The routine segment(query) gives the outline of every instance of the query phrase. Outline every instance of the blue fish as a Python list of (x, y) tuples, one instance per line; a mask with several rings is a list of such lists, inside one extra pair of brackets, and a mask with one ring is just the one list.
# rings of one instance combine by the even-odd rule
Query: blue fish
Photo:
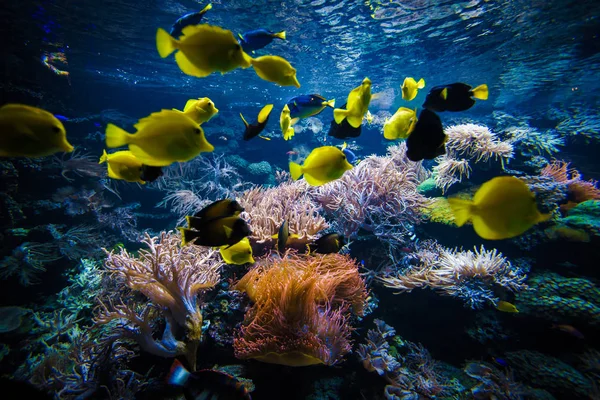
[(69, 121), (69, 118), (65, 116), (57, 114), (54, 114), (55, 117), (61, 121)]
[(501, 358), (497, 357), (495, 357), (494, 360), (497, 364), (503, 367), (508, 367), (508, 362)]
[(239, 38), (239, 42), (245, 52), (253, 52), (263, 48), (272, 42), (274, 38), (278, 38), (282, 40), (286, 40), (286, 35), (285, 31), (275, 33), (262, 28), (246, 32), (243, 34), (238, 34)]
[(303, 95), (297, 96), (289, 100), (287, 104), (290, 111), (290, 118), (307, 118), (318, 114), (326, 107), (334, 108), (335, 104), (335, 100), (326, 100), (323, 96), (316, 94), (312, 94), (308, 95)]
[(354, 164), (357, 160), (357, 156), (349, 149), (348, 150), (347, 145), (344, 141), (344, 143), (342, 147), (342, 151), (345, 155), (347, 160), (350, 164)]
[(169, 33), (172, 37), (179, 38), (182, 34), (182, 30), (186, 27), (192, 25), (196, 25), (200, 23), (205, 13), (212, 8), (212, 4), (210, 2), (205, 8), (198, 12), (193, 13), (189, 13), (179, 18), (173, 25)]

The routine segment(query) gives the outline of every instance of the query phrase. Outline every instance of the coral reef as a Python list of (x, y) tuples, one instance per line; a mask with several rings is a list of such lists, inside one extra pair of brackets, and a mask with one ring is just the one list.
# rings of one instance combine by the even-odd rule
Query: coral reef
[(438, 163), (433, 169), (433, 174), (436, 184), (444, 194), (453, 183), (462, 182), (463, 178), (469, 178), (471, 171), (469, 160), (479, 163), (486, 163), (491, 159), (500, 161), (502, 168), (513, 156), (513, 146), (507, 142), (500, 141), (493, 132), (483, 125), (463, 124), (447, 127), (444, 131), (447, 136), (446, 147), (446, 154), (436, 159)]
[(439, 395), (441, 396), (448, 386), (438, 371), (437, 363), (431, 357), (428, 351), (421, 345), (406, 341), (396, 336), (395, 330), (383, 321), (375, 318), (376, 329), (370, 329), (367, 333), (366, 344), (360, 344), (356, 353), (367, 370), (383, 376), (389, 384), (384, 389), (385, 399), (401, 399), (434, 398)]
[(483, 308), (485, 304), (496, 305), (499, 300), (493, 289), (500, 287), (513, 292), (519, 292), (527, 287), (524, 283), (526, 276), (522, 269), (513, 265), (495, 249), (488, 252), (482, 245), (479, 251), (476, 247), (474, 251), (450, 250), (437, 245), (430, 248), (424, 248), (416, 253), (419, 260), (419, 265), (397, 271), (395, 275), (377, 277), (385, 286), (396, 290), (400, 293), (409, 292), (416, 288), (430, 288), (438, 291), (445, 295), (457, 297), (463, 300), (465, 304), (474, 309)]
[(246, 211), (241, 214), (251, 228), (252, 234), (250, 238), (255, 255), (260, 255), (274, 247), (276, 240), (272, 237), (277, 234), (280, 226), (286, 220), (288, 224), (291, 236), (288, 246), (301, 250), (305, 250), (308, 243), (316, 239), (319, 232), (330, 226), (319, 213), (320, 207), (310, 195), (312, 190), (304, 180), (294, 182), (287, 180), (272, 188), (255, 187), (239, 195), (237, 199)]
[(575, 169), (569, 167), (570, 163), (555, 160), (544, 168), (539, 175), (552, 178), (554, 181), (567, 186), (568, 192), (567, 204), (561, 205), (561, 211), (567, 211), (572, 208), (577, 204), (589, 200), (600, 200), (600, 190), (597, 186), (597, 182), (593, 180), (584, 181), (580, 173)]
[(417, 192), (417, 185), (426, 178), (427, 173), (421, 164), (409, 161), (406, 156), (406, 144), (402, 144), (389, 147), (386, 157), (370, 156), (363, 160), (350, 171), (346, 172), (340, 179), (318, 188), (314, 196), (331, 217), (337, 231), (349, 237), (356, 238), (360, 228), (366, 230), (381, 240), (393, 242), (401, 241), (403, 235), (412, 232), (412, 227), (420, 221), (419, 209), (427, 203), (427, 199)]
[(470, 362), (465, 366), (464, 370), (467, 375), (479, 382), (476, 386), (472, 387), (470, 391), (475, 399), (498, 398), (508, 400), (522, 400), (524, 395), (528, 394), (528, 390), (525, 386), (514, 380), (513, 372), (510, 368), (504, 372), (492, 365), (480, 362)]
[[(174, 233), (161, 232), (160, 237), (150, 237), (147, 233), (143, 242), (149, 249), (140, 250), (137, 258), (122, 248), (119, 253), (107, 252), (105, 267), (111, 271), (131, 289), (140, 292), (149, 299), (150, 303), (138, 304), (125, 304), (123, 299), (109, 299), (108, 304), (102, 303), (95, 317), (95, 323), (102, 324), (118, 321), (114, 331), (116, 336), (134, 338), (143, 350), (164, 357), (174, 357), (181, 354), (186, 356), (190, 365), (195, 366), (196, 350), (202, 336), (202, 317), (198, 294), (215, 286), (219, 281), (219, 272), (222, 264), (217, 251), (198, 246), (188, 246), (181, 248), (181, 238)], [(153, 338), (153, 320), (157, 318), (157, 314), (161, 314), (165, 324), (164, 332), (160, 341)]]
[(270, 363), (297, 366), (317, 364), (333, 365), (341, 361), (344, 355), (350, 351), (350, 308), (356, 315), (362, 315), (367, 295), (363, 280), (359, 276), (357, 265), (349, 257), (337, 254), (311, 256), (288, 254), (283, 258), (267, 258), (253, 268), (235, 285), (233, 289), (244, 291), (254, 303), (246, 315), (244, 324), (236, 334), (234, 342), (235, 356), (242, 359), (251, 358)]
[(535, 316), (539, 318), (562, 324), (589, 325), (595, 327), (600, 327), (600, 288), (589, 279), (581, 278), (568, 278), (555, 273), (543, 272), (531, 276), (527, 282), (530, 289), (517, 294), (515, 303), (521, 313)]

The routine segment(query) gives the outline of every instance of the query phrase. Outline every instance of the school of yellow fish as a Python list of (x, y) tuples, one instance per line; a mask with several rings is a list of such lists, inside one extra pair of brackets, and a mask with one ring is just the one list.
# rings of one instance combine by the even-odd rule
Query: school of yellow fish
[[(136, 132), (130, 133), (110, 122), (106, 128), (106, 146), (110, 149), (128, 147), (112, 153), (104, 151), (98, 162), (106, 163), (109, 178), (145, 184), (142, 173), (143, 166), (164, 167), (176, 162), (186, 162), (205, 152), (212, 152), (215, 147), (206, 140), (202, 126), (220, 111), (208, 97), (188, 100), (183, 109), (161, 110), (140, 119), (134, 126)], [(252, 68), (261, 79), (284, 86), (300, 87), (295, 68), (284, 58), (272, 54), (255, 58), (247, 54), (231, 31), (207, 23), (184, 27), (181, 36), (177, 39), (161, 28), (156, 31), (156, 47), (160, 57), (165, 58), (175, 52), (175, 61), (183, 73), (200, 78), (219, 72), (223, 74), (238, 69)], [(471, 201), (450, 198), (449, 202), (459, 227), (471, 220), (476, 233), (484, 239), (496, 240), (510, 238), (520, 235), (537, 223), (547, 220), (550, 216), (539, 212), (533, 195), (525, 183), (517, 178), (508, 176), (494, 178), (481, 186)], [(68, 142), (63, 124), (51, 113), (31, 106), (16, 104), (7, 104), (0, 108), (0, 157), (41, 157), (56, 153), (73, 151), (73, 146)], [(184, 242), (192, 241), (218, 247), (225, 262), (235, 264), (253, 263), (252, 252), (247, 236), (250, 230), (238, 216), (239, 210), (232, 213), (221, 213), (219, 228), (225, 232), (221, 245), (200, 232), (216, 222), (215, 218), (190, 217), (189, 228), (181, 228)], [(333, 146), (322, 146), (312, 150), (302, 165), (290, 161), (289, 168), (292, 178), (297, 181), (302, 175), (309, 185), (320, 186), (340, 178), (347, 171), (353, 168), (340, 148)], [(333, 114), (336, 125), (346, 123), (352, 128), (359, 128), (364, 120), (371, 121), (372, 117), (368, 109), (371, 101), (377, 95), (371, 93), (371, 80), (365, 77), (360, 85), (350, 91), (344, 108), (334, 108)], [(409, 138), (418, 124), (417, 109), (401, 106), (383, 125), (384, 139), (396, 140)], [(412, 101), (425, 86), (425, 80), (406, 77), (400, 87), (404, 101)], [(290, 117), (290, 109), (286, 103), (280, 114), (280, 129), (284, 140), (291, 140), (294, 135), (294, 125), (300, 119)], [(265, 125), (273, 106), (269, 104), (261, 110), (257, 123), (249, 125), (242, 116), (247, 131), (244, 135), (245, 140), (258, 135)], [(428, 100), (436, 107), (445, 107), (442, 103), (457, 97), (462, 87), (455, 84), (439, 88), (439, 96)], [(468, 92), (471, 97), (487, 99), (487, 86), (482, 85)], [(334, 100), (327, 101), (323, 98), (322, 107), (307, 115), (315, 115), (327, 106), (334, 107)], [(285, 33), (281, 32), (278, 37), (285, 39)]]

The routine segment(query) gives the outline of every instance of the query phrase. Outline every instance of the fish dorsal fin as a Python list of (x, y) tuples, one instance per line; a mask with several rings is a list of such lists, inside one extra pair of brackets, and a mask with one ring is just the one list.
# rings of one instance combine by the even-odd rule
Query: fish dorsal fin
[(182, 37), (180, 37), (180, 41), (183, 40), (183, 36), (191, 36), (199, 32), (206, 31), (208, 27), (208, 25), (204, 24), (200, 24), (198, 25), (189, 25), (183, 28), (182, 31)]
[(153, 113), (146, 117), (139, 120), (134, 126), (135, 129), (139, 131), (149, 124), (156, 122), (156, 121), (175, 116), (182, 116), (182, 112), (175, 110), (170, 110), (164, 109), (159, 112)]
[(244, 41), (244, 39), (242, 35), (243, 34), (238, 33), (238, 37), (243, 41)]
[(183, 110), (183, 112), (186, 112), (195, 107), (196, 104), (198, 100), (196, 99), (191, 99), (187, 101)]
[(245, 126), (248, 127), (249, 125), (243, 116), (241, 112), (240, 114), (239, 114)]
[(267, 120), (272, 110), (274, 105), (272, 104), (268, 104), (264, 106), (259, 113), (257, 119), (259, 123), (262, 123)]
[(342, 151), (346, 149), (347, 148), (347, 144), (348, 143), (344, 142), (341, 148)]

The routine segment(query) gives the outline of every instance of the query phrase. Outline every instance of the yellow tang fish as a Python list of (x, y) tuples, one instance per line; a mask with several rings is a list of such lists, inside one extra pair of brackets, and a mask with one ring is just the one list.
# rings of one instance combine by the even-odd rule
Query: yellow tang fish
[(334, 119), (337, 124), (341, 124), (344, 119), (347, 119), (348, 123), (354, 128), (358, 128), (361, 124), (363, 118), (367, 112), (369, 104), (371, 100), (371, 82), (368, 78), (364, 78), (362, 84), (351, 91), (347, 98), (346, 109), (334, 109)]
[(384, 138), (389, 140), (406, 139), (413, 130), (417, 122), (416, 110), (412, 110), (405, 107), (400, 107), (390, 119), (386, 119), (383, 127), (384, 131)]
[(109, 148), (113, 148), (128, 145), (130, 150), (143, 164), (151, 166), (167, 166), (174, 162), (182, 162), (191, 160), (202, 152), (211, 152), (215, 149), (206, 139), (201, 126), (179, 111), (163, 110), (142, 119), (134, 126), (137, 130), (133, 135), (112, 124), (108, 124), (106, 131), (106, 143)]
[(257, 58), (251, 59), (251, 63), (257, 75), (264, 80), (276, 83), (282, 86), (294, 86), (299, 88), (300, 84), (296, 77), (296, 71), (287, 60), (281, 57), (269, 55), (267, 56), (262, 56)]
[(289, 163), (290, 172), (293, 179), (297, 180), (303, 175), (310, 186), (319, 186), (335, 180), (339, 178), (347, 171), (353, 168), (351, 164), (347, 161), (346, 156), (339, 148), (332, 146), (323, 146), (312, 150), (302, 165), (292, 162)]
[(509, 302), (503, 301), (499, 301), (495, 308), (499, 310), (500, 311), (510, 313), (517, 313), (519, 312), (515, 305)]
[[(187, 101), (183, 111), (182, 112), (187, 116), (199, 124), (205, 123), (211, 119), (215, 115), (219, 112), (212, 101), (207, 97), (203, 98), (191, 99)], [(180, 111), (175, 109), (174, 109), (176, 111)]]
[(118, 151), (109, 155), (104, 149), (102, 157), (100, 157), (99, 164), (106, 162), (108, 166), (108, 176), (113, 179), (124, 180), (128, 182), (137, 182), (145, 185), (145, 181), (141, 177), (143, 163), (135, 157), (131, 151)]
[(220, 246), (219, 251), (225, 263), (230, 264), (240, 265), (248, 263), (254, 263), (253, 252), (248, 238), (246, 237), (240, 241), (230, 246)]
[(293, 125), (300, 119), (296, 118), (290, 119), (290, 110), (287, 104), (286, 104), (283, 109), (280, 115), (280, 126), (284, 140), (290, 140), (294, 135), (294, 130)]
[(523, 181), (513, 176), (495, 177), (482, 185), (476, 192), (472, 201), (450, 197), (448, 201), (455, 217), (455, 222), (460, 227), (471, 219), (475, 230), (480, 237), (490, 240), (508, 239), (522, 234), (536, 224), (548, 220), (552, 214), (541, 214), (538, 209), (534, 195)]
[(401, 87), (402, 93), (402, 98), (405, 100), (410, 101), (414, 99), (417, 95), (419, 89), (423, 89), (425, 86), (425, 82), (423, 78), (422, 78), (417, 82), (414, 78), (410, 77), (406, 77), (403, 82)]
[(39, 108), (18, 104), (6, 104), (0, 108), (0, 157), (40, 157), (50, 155), (61, 151), (72, 152), (74, 148), (67, 140), (64, 125), (53, 114)]
[(179, 50), (174, 57), (180, 69), (188, 75), (199, 77), (205, 77), (215, 72), (226, 73), (239, 67), (246, 68), (251, 67), (251, 57), (245, 53), (232, 32), (219, 27), (205, 24), (185, 26), (182, 31), (183, 35), (178, 39), (174, 38), (161, 28), (157, 29), (156, 38), (157, 50), (163, 59), (174, 51)]

